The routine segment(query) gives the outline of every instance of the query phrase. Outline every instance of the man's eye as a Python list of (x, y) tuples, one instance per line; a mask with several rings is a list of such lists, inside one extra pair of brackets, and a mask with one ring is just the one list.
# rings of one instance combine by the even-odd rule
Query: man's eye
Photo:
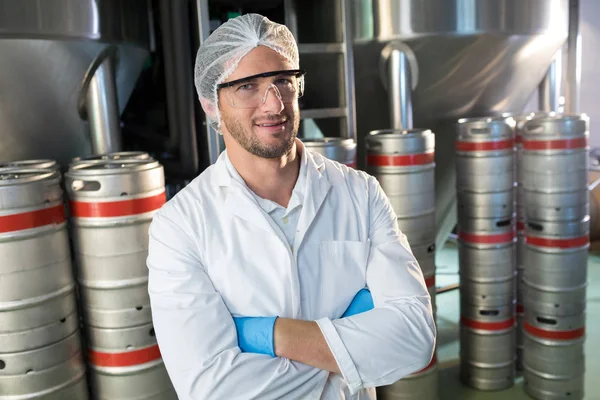
[(246, 84), (244, 84), (238, 87), (237, 90), (245, 91), (250, 90), (254, 88), (254, 84), (250, 83)]

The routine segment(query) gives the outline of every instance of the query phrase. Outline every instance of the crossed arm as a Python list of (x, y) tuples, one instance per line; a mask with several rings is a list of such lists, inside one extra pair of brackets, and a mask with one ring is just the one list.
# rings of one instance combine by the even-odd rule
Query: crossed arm
[[(197, 257), (192, 238), (167, 216), (157, 215), (150, 230), (149, 266), (149, 289), (156, 333), (166, 367), (180, 399), (215, 398), (234, 398), (233, 391), (247, 398), (261, 398), (302, 397), (314, 389), (314, 377), (328, 371), (342, 374), (352, 394), (363, 388), (390, 384), (407, 375), (425, 367), (431, 359), (435, 343), (435, 331), (430, 298), (417, 262), (411, 254), (405, 237), (397, 230), (396, 217), (378, 184), (371, 182), (370, 231), (371, 250), (368, 262), (366, 282), (372, 296), (374, 308), (366, 312), (335, 320), (324, 318), (314, 321), (302, 321), (277, 318), (272, 331), (275, 357), (241, 351), (236, 325)], [(250, 378), (260, 370), (260, 381)]]

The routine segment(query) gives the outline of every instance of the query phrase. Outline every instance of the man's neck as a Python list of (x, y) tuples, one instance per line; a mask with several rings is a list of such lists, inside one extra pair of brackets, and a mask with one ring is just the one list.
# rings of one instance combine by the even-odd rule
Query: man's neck
[(286, 208), (292, 196), (293, 189), (298, 178), (300, 166), (300, 150), (296, 142), (289, 153), (280, 158), (272, 159), (265, 159), (243, 152), (238, 152), (230, 155), (230, 160), (237, 171), (250, 189), (260, 197), (273, 201)]

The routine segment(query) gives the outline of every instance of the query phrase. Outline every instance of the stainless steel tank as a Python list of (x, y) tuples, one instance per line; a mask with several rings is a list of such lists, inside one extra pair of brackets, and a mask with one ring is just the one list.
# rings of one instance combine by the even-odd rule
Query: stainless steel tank
[[(569, 0), (354, 0), (352, 9), (357, 127), (359, 168), (365, 156), (364, 139), (369, 131), (397, 127), (391, 125), (397, 118), (397, 108), (392, 108), (388, 87), (390, 64), (389, 59), (394, 49), (401, 49), (405, 59), (391, 59), (392, 65), (405, 65), (413, 91), (408, 91), (413, 116), (411, 128), (430, 129), (436, 133), (436, 207), (437, 247), (441, 246), (456, 223), (454, 148), (455, 123), (459, 118), (521, 113), (528, 100), (546, 73), (555, 55), (566, 41), (568, 34)], [(405, 77), (396, 75), (394, 82), (405, 82)]]
[[(0, 88), (0, 128), (4, 145), (0, 147), (0, 161), (42, 158), (52, 158), (66, 165), (73, 157), (90, 154), (96, 139), (90, 135), (95, 122), (90, 114), (97, 115), (113, 125), (109, 128), (118, 129), (118, 116), (100, 115), (113, 109), (118, 115), (124, 109), (147, 59), (152, 45), (149, 3), (144, 0), (121, 1), (117, 0), (55, 0), (51, 1), (23, 0), (0, 0)], [(97, 65), (99, 73), (92, 80), (89, 73), (100, 55), (112, 46), (118, 53), (114, 65)], [(86, 94), (92, 94), (86, 118), (82, 118), (81, 102), (86, 100)], [(105, 89), (111, 87), (116, 90), (113, 97)], [(90, 90), (82, 89), (87, 79)]]

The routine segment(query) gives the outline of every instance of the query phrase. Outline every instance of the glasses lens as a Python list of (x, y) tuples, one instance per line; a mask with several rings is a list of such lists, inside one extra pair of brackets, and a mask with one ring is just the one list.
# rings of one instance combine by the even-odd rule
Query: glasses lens
[[(291, 75), (290, 76), (282, 75), (276, 77), (260, 78), (234, 85), (227, 90), (230, 98), (232, 106), (239, 108), (256, 108), (263, 104), (267, 96), (274, 95), (285, 104), (292, 103), (301, 95), (301, 78)], [(266, 92), (271, 90), (271, 94)]]

